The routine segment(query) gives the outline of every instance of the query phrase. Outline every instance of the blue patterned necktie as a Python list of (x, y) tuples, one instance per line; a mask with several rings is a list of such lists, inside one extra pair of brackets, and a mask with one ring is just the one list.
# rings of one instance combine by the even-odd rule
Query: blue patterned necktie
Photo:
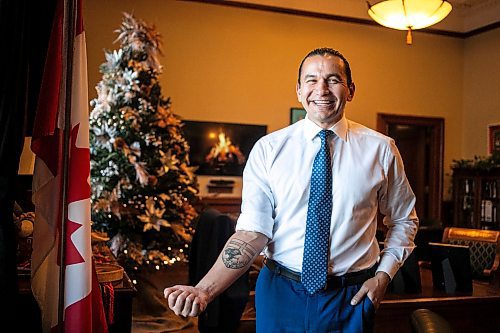
[(321, 139), (321, 147), (315, 158), (313, 165), (308, 206), (303, 258), (301, 280), (309, 294), (313, 294), (324, 287), (326, 284), (328, 265), (328, 255), (330, 228), (332, 209), (332, 169), (328, 138), (334, 132), (327, 130), (321, 130), (318, 135)]

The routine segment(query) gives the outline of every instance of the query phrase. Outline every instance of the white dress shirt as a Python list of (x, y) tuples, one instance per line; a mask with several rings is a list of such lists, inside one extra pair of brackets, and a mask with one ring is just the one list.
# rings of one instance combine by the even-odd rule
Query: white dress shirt
[[(414, 237), (418, 228), (418, 219), (414, 210), (415, 197), (405, 175), (402, 160), (393, 139), (343, 117), (331, 129), (335, 134), (331, 140), (333, 187), (333, 207), (330, 232), (329, 274), (340, 275), (369, 268), (379, 261), (377, 271), (384, 271), (392, 278), (414, 247)], [(307, 118), (292, 125), (264, 136), (253, 147), (244, 170), (241, 213), (237, 222), (236, 230), (254, 231), (266, 235), (270, 240), (264, 251), (266, 256), (294, 271), (301, 272), (311, 175), (314, 158), (319, 150), (321, 140), (317, 135), (321, 128)], [(377, 207), (385, 217), (383, 222), (388, 228), (384, 251), (380, 252), (378, 243), (375, 237), (377, 226)]]

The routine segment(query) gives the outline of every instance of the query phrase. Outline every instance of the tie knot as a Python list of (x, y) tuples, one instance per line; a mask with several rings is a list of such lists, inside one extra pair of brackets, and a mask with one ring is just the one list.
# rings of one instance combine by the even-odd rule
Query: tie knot
[(331, 134), (333, 134), (334, 133), (330, 130), (321, 130), (318, 134), (318, 135), (320, 138), (323, 143)]

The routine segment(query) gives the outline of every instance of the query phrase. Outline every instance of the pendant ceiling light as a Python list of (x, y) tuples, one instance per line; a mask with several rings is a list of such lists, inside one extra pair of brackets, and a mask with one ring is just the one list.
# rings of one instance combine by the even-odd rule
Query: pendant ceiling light
[(368, 13), (370, 17), (380, 24), (387, 27), (400, 30), (407, 30), (407, 44), (412, 44), (412, 30), (421, 29), (437, 23), (444, 19), (450, 12), (452, 8), (451, 4), (447, 1), (437, 0), (385, 0), (372, 5), (368, 1)]

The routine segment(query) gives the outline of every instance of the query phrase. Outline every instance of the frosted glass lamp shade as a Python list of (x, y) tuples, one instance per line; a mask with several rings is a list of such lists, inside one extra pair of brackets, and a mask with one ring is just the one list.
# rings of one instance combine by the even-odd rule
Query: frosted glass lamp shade
[(421, 29), (437, 23), (444, 19), (450, 12), (452, 8), (451, 4), (447, 1), (437, 0), (385, 0), (373, 5), (369, 5), (368, 13), (373, 20), (386, 27), (401, 30), (412, 30)]

